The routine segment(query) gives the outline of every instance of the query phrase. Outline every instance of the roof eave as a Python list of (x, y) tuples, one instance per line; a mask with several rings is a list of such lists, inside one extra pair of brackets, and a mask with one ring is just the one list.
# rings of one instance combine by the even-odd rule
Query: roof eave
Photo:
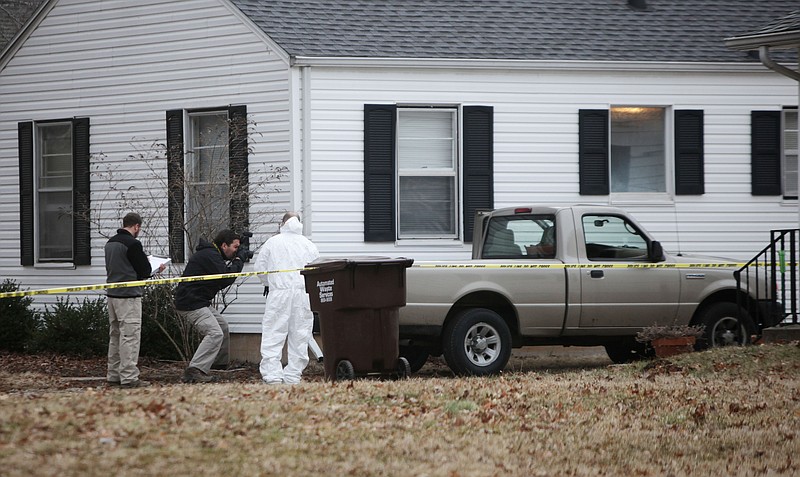
[(324, 56), (308, 56), (292, 55), (292, 66), (340, 67), (417, 68), (513, 69), (520, 70), (561, 70), (568, 69), (583, 70), (642, 71), (705, 72), (763, 72), (761, 63), (707, 62), (646, 62), (616, 61), (552, 60), (475, 59), (433, 58), (352, 57)]
[(737, 50), (756, 50), (763, 46), (767, 46), (771, 48), (795, 48), (800, 47), (800, 30), (766, 34), (746, 35), (731, 37), (724, 40), (727, 47)]
[(28, 19), (25, 25), (17, 31), (16, 35), (9, 42), (4, 49), (0, 50), (0, 71), (2, 71), (25, 40), (33, 29), (46, 15), (55, 4), (57, 0), (49, 0), (41, 3), (37, 9)]

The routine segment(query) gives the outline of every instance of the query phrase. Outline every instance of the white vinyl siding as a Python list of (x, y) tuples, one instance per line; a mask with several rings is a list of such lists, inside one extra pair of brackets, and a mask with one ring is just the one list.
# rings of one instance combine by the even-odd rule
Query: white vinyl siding
[[(60, 0), (0, 72), (0, 243), (0, 264), (4, 277), (13, 278), (25, 288), (35, 289), (105, 282), (103, 245), (120, 225), (121, 217), (130, 210), (119, 210), (118, 194), (122, 189), (145, 220), (141, 241), (149, 254), (168, 255), (166, 169), (164, 144), (166, 137), (165, 113), (170, 110), (195, 110), (245, 104), (251, 124), (250, 184), (265, 184), (270, 203), (250, 203), (250, 215), (255, 247), (275, 232), (275, 216), (290, 208), (290, 173), (284, 172), (275, 178), (274, 170), (289, 170), (291, 136), (290, 73), (287, 61), (219, 0), (104, 2), (101, 9), (96, 1)], [(91, 161), (92, 265), (53, 264), (50, 269), (21, 267), (19, 257), (20, 218), (19, 205), (17, 123), (76, 117), (91, 117)], [(225, 311), (233, 330), (258, 330), (263, 306), (262, 286), (251, 280), (234, 289), (236, 298)], [(36, 305), (54, 303), (58, 295), (35, 296)], [(101, 291), (84, 294), (92, 299), (105, 294)], [(82, 294), (71, 294), (70, 299), (81, 299)]]
[[(363, 104), (482, 105), (494, 106), (494, 207), (534, 203), (555, 204), (586, 203), (587, 198), (578, 194), (578, 112), (582, 109), (608, 109), (614, 105), (657, 105), (667, 109), (667, 126), (675, 110), (703, 110), (705, 194), (653, 198), (609, 196), (600, 200), (627, 209), (672, 252), (697, 253), (748, 260), (767, 243), (770, 229), (797, 227), (797, 209), (779, 198), (750, 195), (750, 113), (774, 104), (792, 104), (796, 99), (796, 83), (767, 71), (747, 74), (693, 71), (648, 71), (582, 70), (578, 64), (573, 70), (502, 70), (502, 74), (480, 69), (449, 69), (313, 67), (311, 142), (314, 223), (313, 238), (324, 254), (336, 256), (362, 254), (412, 257), (418, 260), (462, 259), (470, 257), (471, 244), (405, 241), (396, 244), (364, 243), (363, 206)], [(672, 134), (668, 131), (666, 148), (672, 148)], [(674, 183), (671, 170), (665, 179)]]

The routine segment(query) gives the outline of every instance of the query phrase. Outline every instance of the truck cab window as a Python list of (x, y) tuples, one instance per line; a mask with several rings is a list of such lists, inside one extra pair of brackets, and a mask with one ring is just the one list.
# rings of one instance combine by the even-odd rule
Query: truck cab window
[(551, 215), (515, 215), (507, 216), (492, 217), (487, 225), (486, 236), (482, 253), (482, 258), (534, 259), (539, 258), (554, 258), (556, 253), (555, 218)]
[(633, 224), (621, 217), (601, 215), (585, 215), (582, 220), (583, 224), (584, 239), (586, 246), (586, 255), (589, 260), (612, 260), (616, 259), (627, 260), (647, 259), (647, 241)]

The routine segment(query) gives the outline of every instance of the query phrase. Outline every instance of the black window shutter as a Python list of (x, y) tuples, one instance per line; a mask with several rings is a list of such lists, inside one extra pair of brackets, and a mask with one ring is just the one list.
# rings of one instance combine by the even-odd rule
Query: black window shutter
[(240, 233), (249, 229), (249, 188), (248, 151), (248, 136), (247, 109), (245, 105), (239, 105), (229, 107), (229, 166), (230, 188), (230, 209), (231, 227), (235, 232)]
[(704, 195), (704, 112), (700, 110), (675, 110), (675, 187), (676, 195)]
[(782, 195), (781, 164), (781, 111), (751, 111), (751, 187), (752, 195), (764, 196)]
[(464, 203), (463, 208), (464, 238), (465, 242), (471, 242), (474, 223), (474, 216), (477, 209), (493, 209), (493, 107), (487, 106), (464, 106), (463, 111), (463, 191)]
[(171, 110), (166, 112), (168, 187), (168, 227), (170, 258), (173, 263), (183, 263), (185, 259), (184, 216), (184, 151), (183, 128), (183, 110)]
[(396, 237), (395, 212), (395, 175), (396, 105), (368, 105), (364, 106), (364, 168), (365, 172), (364, 183), (364, 242), (375, 242), (394, 241)]
[(34, 189), (33, 156), (33, 122), (19, 122), (18, 127), (19, 180), (20, 194), (20, 262), (22, 266), (34, 266)]
[(579, 194), (584, 195), (609, 195), (609, 110), (579, 110)]
[(90, 211), (90, 123), (89, 118), (74, 118), (73, 123), (73, 213), (74, 261), (75, 265), (91, 265)]

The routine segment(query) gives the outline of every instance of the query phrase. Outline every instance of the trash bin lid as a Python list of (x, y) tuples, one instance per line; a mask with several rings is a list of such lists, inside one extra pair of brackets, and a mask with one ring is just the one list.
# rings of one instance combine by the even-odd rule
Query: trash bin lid
[(331, 272), (363, 265), (398, 265), (406, 268), (411, 266), (414, 260), (409, 258), (402, 257), (394, 258), (379, 256), (365, 256), (361, 257), (338, 257), (320, 258), (306, 265), (306, 269), (302, 270), (300, 274), (327, 272)]

